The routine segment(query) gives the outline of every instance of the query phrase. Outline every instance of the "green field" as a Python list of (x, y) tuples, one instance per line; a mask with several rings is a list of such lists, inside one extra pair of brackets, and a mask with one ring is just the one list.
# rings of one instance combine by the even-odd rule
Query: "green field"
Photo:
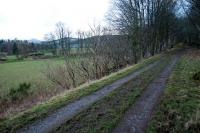
[(42, 89), (47, 88), (51, 85), (42, 72), (44, 71), (47, 64), (60, 64), (64, 63), (64, 60), (60, 59), (52, 59), (50, 60), (40, 60), (22, 61), (16, 62), (4, 63), (0, 64), (0, 96), (4, 96), (8, 93), (10, 88), (17, 87), (19, 84), (24, 82), (31, 83), (31, 86), (32, 90), (38, 89)]

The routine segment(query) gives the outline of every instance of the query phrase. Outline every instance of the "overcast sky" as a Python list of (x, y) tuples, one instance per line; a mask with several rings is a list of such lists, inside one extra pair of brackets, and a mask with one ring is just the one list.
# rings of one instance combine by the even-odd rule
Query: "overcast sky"
[(11, 39), (15, 38), (22, 39), (30, 39), (34, 38), (39, 39), (43, 39), (45, 34), (54, 30), (55, 24), (60, 21), (65, 23), (71, 30), (75, 31), (79, 29), (84, 30), (88, 30), (88, 23), (92, 23), (94, 20), (99, 21), (103, 21), (110, 4), (110, 0), (0, 0), (1, 5), (0, 10), (0, 38), (7, 39)]

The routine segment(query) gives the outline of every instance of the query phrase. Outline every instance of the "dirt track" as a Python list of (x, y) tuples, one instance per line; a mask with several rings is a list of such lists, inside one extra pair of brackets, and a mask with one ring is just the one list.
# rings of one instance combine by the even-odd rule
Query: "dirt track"
[(148, 86), (142, 95), (132, 107), (125, 113), (124, 117), (117, 127), (115, 128), (113, 132), (116, 133), (144, 133), (147, 126), (148, 122), (149, 121), (154, 108), (158, 102), (163, 91), (165, 87), (166, 82), (174, 65), (175, 65), (179, 57), (177, 54), (172, 60), (161, 72), (156, 79), (154, 79), (152, 83)]

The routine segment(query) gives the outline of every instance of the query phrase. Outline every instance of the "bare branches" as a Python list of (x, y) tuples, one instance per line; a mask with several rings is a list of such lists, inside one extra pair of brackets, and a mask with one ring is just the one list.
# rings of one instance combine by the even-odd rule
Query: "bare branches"
[(128, 41), (126, 36), (116, 35), (112, 35), (112, 31), (111, 29), (107, 27), (103, 27), (100, 25), (95, 25), (91, 26), (91, 32), (87, 34), (81, 31), (77, 32), (78, 38), (79, 41), (82, 46), (81, 47), (87, 48), (88, 45), (91, 50), (88, 54), (88, 56), (77, 56), (72, 59), (65, 60), (65, 62), (64, 66), (59, 66), (52, 68), (47, 66), (47, 70), (46, 74), (47, 78), (51, 80), (54, 83), (63, 88), (64, 88), (68, 89), (73, 88), (85, 82), (96, 79), (100, 79), (102, 77), (111, 73), (112, 72), (116, 71), (125, 66), (132, 63), (131, 57), (132, 55)]
[(111, 22), (115, 26), (120, 30), (122, 34), (127, 34), (133, 46), (132, 48), (135, 58), (135, 62), (137, 62), (138, 58), (144, 57), (149, 51), (150, 51), (153, 56), (155, 52), (159, 52), (163, 49), (168, 47), (171, 42), (171, 41), (173, 37), (169, 35), (171, 34), (169, 33), (173, 31), (173, 25), (174, 9), (175, 1), (171, 0), (161, 0), (157, 1), (153, 0), (113, 0), (114, 9), (115, 14), (109, 14), (110, 16), (108, 17)]

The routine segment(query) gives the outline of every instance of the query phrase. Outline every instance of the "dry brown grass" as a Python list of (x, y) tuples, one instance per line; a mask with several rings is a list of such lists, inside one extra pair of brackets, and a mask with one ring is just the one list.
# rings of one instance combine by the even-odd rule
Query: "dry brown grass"
[(31, 95), (27, 97), (20, 101), (14, 101), (16, 102), (8, 101), (1, 101), (0, 106), (1, 104), (0, 109), (0, 119), (4, 118), (10, 115), (10, 114), (14, 115), (13, 114), (26, 110), (28, 108), (30, 108), (39, 103), (47, 101), (54, 96), (57, 95), (61, 94), (64, 90), (65, 89), (60, 88), (54, 89), (56, 88), (52, 89), (50, 90), (52, 91), (47, 91), (43, 89), (42, 89), (36, 94)]
[(189, 49), (186, 51), (186, 55), (184, 56), (187, 56), (191, 58), (200, 58), (200, 49)]

